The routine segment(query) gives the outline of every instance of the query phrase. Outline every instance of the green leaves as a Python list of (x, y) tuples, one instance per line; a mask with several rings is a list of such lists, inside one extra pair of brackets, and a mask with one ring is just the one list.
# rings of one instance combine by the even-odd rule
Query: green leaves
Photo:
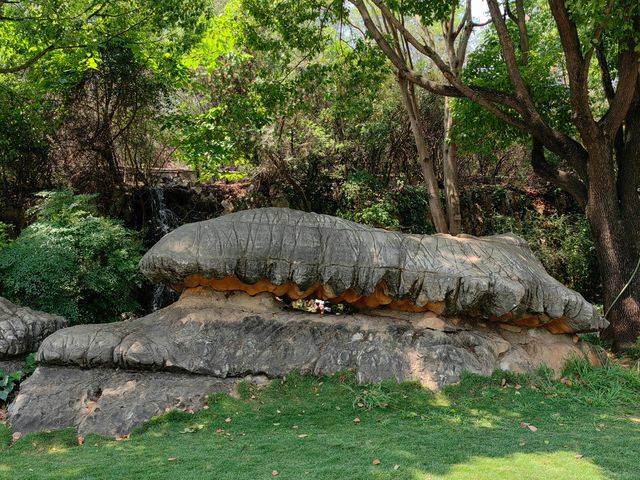
[(424, 25), (429, 25), (446, 20), (450, 16), (452, 11), (460, 2), (457, 0), (439, 0), (435, 1), (431, 0), (390, 0), (385, 3), (393, 10), (405, 15), (413, 16), (417, 15), (421, 17), (421, 20)]
[(8, 397), (13, 391), (17, 383), (21, 380), (23, 375), (20, 371), (9, 373), (4, 372), (4, 370), (0, 369), (0, 404), (1, 404), (7, 401)]
[(0, 252), (1, 291), (3, 296), (33, 308), (64, 316), (72, 323), (102, 322), (115, 320), (120, 313), (136, 311), (139, 307), (135, 297), (136, 292), (142, 281), (137, 265), (141, 255), (141, 245), (133, 233), (112, 220), (96, 216), (94, 207), (89, 204), (91, 196), (74, 194), (68, 191), (42, 193), (43, 200), (36, 209), (37, 221), (23, 231), (19, 237)]

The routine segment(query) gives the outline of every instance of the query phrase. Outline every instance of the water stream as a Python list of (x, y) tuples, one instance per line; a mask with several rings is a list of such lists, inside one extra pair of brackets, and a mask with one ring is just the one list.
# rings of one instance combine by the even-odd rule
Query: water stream
[[(153, 237), (154, 243), (177, 227), (179, 223), (178, 219), (174, 213), (167, 207), (163, 187), (154, 187), (149, 190), (151, 201), (151, 218)], [(163, 284), (158, 284), (154, 286), (152, 304), (152, 312), (169, 305), (177, 300), (178, 294), (171, 288)]]

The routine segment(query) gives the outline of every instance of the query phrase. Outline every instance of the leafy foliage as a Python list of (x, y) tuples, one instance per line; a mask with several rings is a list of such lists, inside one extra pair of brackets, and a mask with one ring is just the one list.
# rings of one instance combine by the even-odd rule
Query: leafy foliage
[(9, 229), (9, 225), (8, 225), (4, 223), (0, 222), (0, 250), (1, 250), (6, 247), (9, 243), (8, 233)]
[(19, 237), (0, 252), (1, 291), (7, 298), (33, 308), (62, 315), (72, 323), (102, 322), (115, 320), (120, 313), (134, 311), (139, 308), (135, 295), (142, 282), (137, 266), (141, 253), (141, 246), (134, 233), (112, 220), (98, 216), (94, 207), (90, 202), (93, 197), (86, 195), (74, 195), (70, 190), (40, 193), (42, 200), (35, 210), (36, 222), (23, 231)]
[(25, 366), (21, 371), (6, 372), (0, 367), (0, 406), (5, 402), (6, 402), (9, 396), (25, 378), (32, 374), (36, 367), (35, 360), (35, 353), (30, 353), (25, 360)]
[[(526, 26), (529, 37), (529, 49), (526, 65), (521, 65), (522, 75), (528, 87), (534, 102), (546, 121), (552, 126), (568, 133), (573, 132), (570, 120), (569, 88), (564, 77), (564, 65), (563, 52), (560, 44), (555, 37), (554, 22), (546, 3), (531, 0), (524, 3), (530, 19)], [(468, 99), (457, 99), (452, 102), (456, 127), (454, 133), (455, 141), (462, 150), (490, 155), (515, 143), (526, 144), (528, 135), (507, 124)], [(469, 56), (462, 75), (466, 82), (475, 86), (504, 91), (508, 91), (512, 89), (505, 62), (503, 61), (500, 43), (495, 29), (487, 28), (482, 31), (480, 44)], [(518, 29), (514, 22), (508, 22), (509, 32), (514, 45), (518, 45)], [(517, 50), (518, 59), (522, 62), (522, 52)]]
[(4, 372), (4, 370), (0, 368), (0, 405), (6, 401), (15, 388), (17, 384), (22, 378), (22, 372), (19, 371), (10, 373)]
[[(193, 80), (177, 112), (166, 124), (176, 135), (179, 157), (195, 168), (202, 178), (235, 176), (247, 172), (246, 164), (272, 164), (277, 169), (290, 171), (304, 166), (296, 164), (315, 163), (307, 155), (335, 157), (349, 146), (347, 142), (360, 133), (382, 91), (382, 83), (389, 73), (382, 54), (360, 39), (345, 40), (338, 37), (334, 25), (341, 16), (341, 2), (314, 2), (233, 0), (227, 3), (222, 11), (210, 20), (204, 39), (182, 58)], [(283, 175), (285, 181), (297, 175)]]

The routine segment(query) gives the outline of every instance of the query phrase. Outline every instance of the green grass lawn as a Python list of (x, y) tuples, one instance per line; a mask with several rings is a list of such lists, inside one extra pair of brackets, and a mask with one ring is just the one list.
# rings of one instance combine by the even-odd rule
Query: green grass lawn
[(274, 479), (365, 479), (640, 479), (640, 374), (614, 366), (599, 370), (574, 362), (563, 382), (551, 380), (544, 372), (525, 378), (497, 372), (492, 378), (467, 377), (459, 384), (434, 395), (414, 384), (357, 386), (350, 372), (325, 379), (292, 375), (263, 389), (242, 384), (239, 399), (221, 395), (209, 398), (209, 409), (193, 414), (174, 411), (143, 426), (122, 442), (91, 435), (79, 446), (74, 430), (26, 436), (10, 447), (10, 430), (0, 424), (0, 477), (10, 479), (124, 478), (167, 479)]

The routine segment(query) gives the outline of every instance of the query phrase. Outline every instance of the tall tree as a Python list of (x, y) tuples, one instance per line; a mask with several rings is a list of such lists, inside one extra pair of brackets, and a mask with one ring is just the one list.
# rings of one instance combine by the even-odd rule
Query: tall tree
[[(457, 147), (452, 135), (454, 123), (449, 97), (445, 97), (444, 108), (444, 127), (445, 137), (442, 147), (444, 189), (445, 196), (446, 214), (442, 206), (438, 182), (435, 173), (434, 160), (426, 147), (425, 136), (425, 125), (419, 116), (414, 83), (404, 74), (405, 70), (415, 71), (414, 51), (399, 29), (383, 15), (370, 15), (370, 19), (362, 18), (375, 26), (368, 31), (375, 37), (379, 32), (385, 35), (385, 40), (392, 49), (384, 51), (393, 61), (395, 71), (403, 102), (407, 111), (415, 140), (419, 160), (428, 194), (428, 200), (431, 217), (436, 231), (456, 235), (461, 232), (461, 218), (457, 176)], [(399, 18), (404, 28), (410, 31), (411, 26), (419, 29), (419, 36), (433, 51), (437, 51), (436, 37), (441, 37), (443, 60), (454, 74), (460, 75), (466, 58), (469, 40), (475, 26), (480, 26), (473, 22), (471, 0), (466, 0), (461, 6), (454, 5), (447, 14), (440, 19), (439, 26), (434, 28), (424, 23), (419, 15), (412, 21), (406, 21), (404, 16)], [(403, 70), (396, 65), (400, 63), (406, 66)]]
[[(414, 84), (431, 92), (450, 97), (466, 97), (504, 122), (531, 136), (531, 162), (536, 172), (559, 187), (569, 192), (585, 210), (593, 235), (604, 280), (604, 303), (611, 323), (610, 330), (616, 349), (632, 345), (640, 334), (640, 277), (632, 275), (640, 254), (640, 189), (640, 89), (639, 76), (640, 4), (634, 0), (609, 0), (605, 2), (549, 0), (548, 6), (516, 0), (514, 13), (508, 1), (486, 0), (508, 79), (508, 83), (488, 86), (475, 84), (459, 72), (454, 71), (440, 54), (406, 28), (405, 17), (419, 15), (426, 26), (450, 14), (452, 5), (449, 1), (424, 2), (413, 1), (349, 0), (355, 5), (371, 35), (396, 67)], [(571, 115), (569, 128), (564, 128), (550, 119), (535, 100), (527, 73), (527, 62), (533, 55), (528, 44), (527, 23), (531, 21), (532, 7), (548, 9), (554, 21), (553, 37), (562, 47), (559, 82), (566, 79)], [(446, 83), (439, 83), (410, 68), (395, 55), (388, 39), (372, 20), (372, 12), (375, 7), (416, 52), (430, 59), (446, 79)], [(598, 92), (589, 88), (596, 74), (602, 84)], [(562, 166), (548, 160), (547, 151), (562, 159)], [(597, 102), (604, 92), (605, 105)]]

